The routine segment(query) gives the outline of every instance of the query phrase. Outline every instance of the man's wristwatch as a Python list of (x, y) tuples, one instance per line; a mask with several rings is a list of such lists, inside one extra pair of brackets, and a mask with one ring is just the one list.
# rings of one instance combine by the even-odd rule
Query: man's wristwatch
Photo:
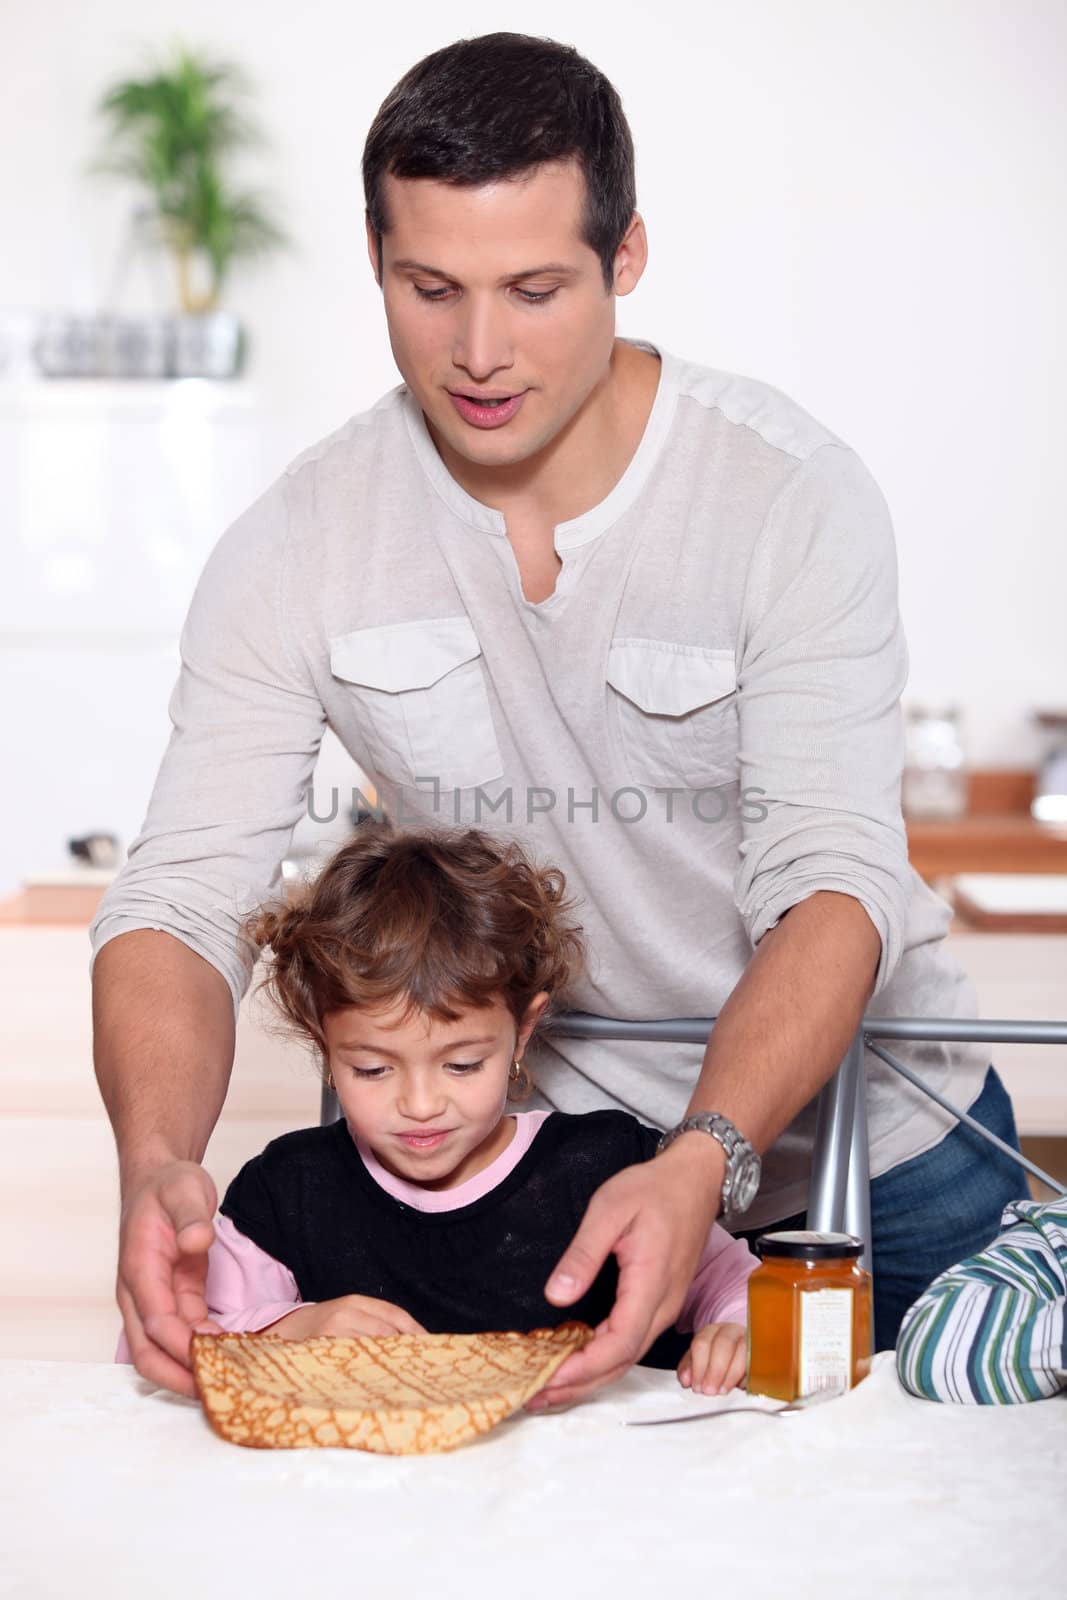
[(730, 1120), (717, 1113), (701, 1112), (685, 1118), (681, 1123), (664, 1133), (658, 1143), (656, 1154), (661, 1154), (683, 1133), (694, 1130), (708, 1134), (719, 1142), (726, 1154), (726, 1168), (721, 1195), (721, 1214), (737, 1216), (748, 1210), (757, 1193), (761, 1176), (761, 1161), (754, 1149)]

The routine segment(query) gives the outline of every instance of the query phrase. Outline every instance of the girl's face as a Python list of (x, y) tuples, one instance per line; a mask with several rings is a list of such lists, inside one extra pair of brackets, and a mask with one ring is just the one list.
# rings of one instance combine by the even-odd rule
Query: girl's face
[(405, 997), (381, 1008), (350, 1007), (328, 1014), (323, 1021), (329, 1061), (342, 1111), (351, 1130), (369, 1145), (382, 1165), (396, 1176), (435, 1189), (450, 1188), (468, 1180), (491, 1163), (508, 1146), (516, 1128), (513, 1119), (504, 1116), (511, 1061), (520, 1059), (533, 1027), (549, 998), (544, 992), (533, 999), (519, 1030), (502, 999), (487, 1008), (466, 1008), (455, 1022), (442, 1022), (415, 1011), (404, 1020)]

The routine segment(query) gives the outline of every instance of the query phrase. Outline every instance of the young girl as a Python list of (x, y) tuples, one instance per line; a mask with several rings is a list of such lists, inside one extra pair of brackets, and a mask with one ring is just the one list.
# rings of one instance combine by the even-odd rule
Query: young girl
[[(314, 1045), (344, 1114), (339, 1122), (285, 1134), (244, 1165), (228, 1188), (215, 1221), (206, 1286), (210, 1321), (221, 1331), (263, 1331), (283, 1338), (532, 1329), (577, 1319), (597, 1326), (611, 1311), (619, 1272), (612, 1257), (581, 1301), (561, 1309), (546, 1301), (543, 1289), (598, 1187), (621, 1169), (654, 1156), (659, 1133), (625, 1113), (608, 1109), (581, 1115), (507, 1109), (532, 1090), (521, 1061), (527, 1046), (580, 969), (583, 952), (560, 871), (533, 867), (518, 845), (473, 829), (404, 833), (365, 823), (296, 902), (260, 910), (245, 926), (256, 947), (270, 945), (275, 960), (264, 983), (292, 1027)], [(758, 1263), (745, 1244), (713, 1226), (677, 1325), (655, 1340), (642, 1364), (677, 1368), (682, 1383), (704, 1393), (725, 1392), (744, 1378), (747, 1278)]]

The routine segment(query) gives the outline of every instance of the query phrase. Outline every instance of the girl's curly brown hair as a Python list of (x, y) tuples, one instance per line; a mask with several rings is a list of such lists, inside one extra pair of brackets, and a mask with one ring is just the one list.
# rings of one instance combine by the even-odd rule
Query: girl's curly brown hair
[(482, 830), (461, 828), (400, 832), (388, 823), (366, 823), (327, 863), (315, 880), (287, 898), (260, 907), (243, 921), (244, 934), (259, 949), (270, 945), (274, 959), (262, 984), (293, 1030), (316, 1046), (325, 1079), (329, 1055), (322, 1020), (332, 1012), (350, 1006), (378, 1007), (406, 998), (404, 1018), (419, 1010), (438, 1020), (456, 1021), (463, 1006), (487, 1006), (500, 997), (519, 1027), (534, 996), (545, 990), (551, 996), (539, 1023), (553, 1013), (584, 965), (583, 929), (570, 919), (575, 904), (565, 897), (565, 879), (560, 869), (535, 867), (515, 840), (495, 839)]

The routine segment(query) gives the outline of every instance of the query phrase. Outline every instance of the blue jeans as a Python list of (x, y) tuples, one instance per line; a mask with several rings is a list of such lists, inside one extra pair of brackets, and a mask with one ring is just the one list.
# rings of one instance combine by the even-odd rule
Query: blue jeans
[[(1018, 1163), (989, 1145), (961, 1122), (935, 1147), (891, 1169), (871, 1182), (875, 1340), (875, 1350), (893, 1349), (904, 1313), (940, 1272), (989, 1244), (998, 1232), (1004, 1205), (1030, 1195), (1025, 1171)], [(993, 1066), (989, 1067), (981, 1094), (968, 1111), (975, 1120), (1017, 1149), (1018, 1141), (1010, 1098)], [(797, 1216), (745, 1235), (751, 1240), (775, 1228), (803, 1227), (806, 1219)]]

